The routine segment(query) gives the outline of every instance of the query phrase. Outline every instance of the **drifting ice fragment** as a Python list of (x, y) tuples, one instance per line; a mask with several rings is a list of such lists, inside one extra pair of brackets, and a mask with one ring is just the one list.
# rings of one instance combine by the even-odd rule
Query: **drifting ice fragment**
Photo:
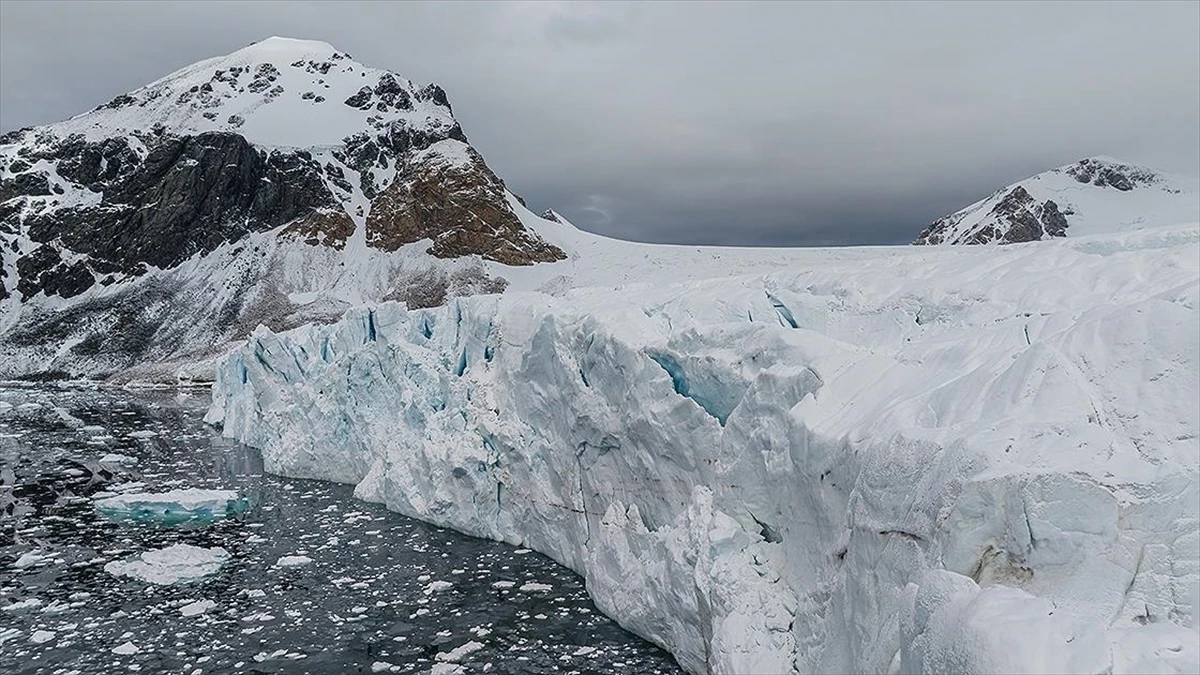
[(230, 554), (224, 549), (220, 547), (209, 549), (183, 544), (178, 544), (159, 550), (149, 551), (129, 560), (109, 562), (104, 567), (105, 571), (116, 576), (128, 576), (158, 585), (170, 585), (198, 580), (216, 573), (224, 563), (230, 559)]
[(162, 493), (132, 493), (97, 500), (94, 504), (96, 511), (105, 516), (113, 518), (128, 518), (140, 521), (153, 521), (172, 524), (193, 520), (209, 522), (245, 512), (249, 507), (249, 502), (234, 491), (190, 488)]

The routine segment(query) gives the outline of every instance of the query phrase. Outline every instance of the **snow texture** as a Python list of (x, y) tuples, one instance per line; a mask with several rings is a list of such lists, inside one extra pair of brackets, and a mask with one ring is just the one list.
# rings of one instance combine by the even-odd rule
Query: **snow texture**
[[(351, 310), (340, 323), (275, 334), (262, 328), (220, 363), (208, 418), (232, 437), (261, 448), (269, 472), (356, 484), (356, 495), (414, 517), (543, 552), (583, 575), (599, 608), (627, 628), (669, 649), (689, 672), (1196, 672), (1200, 665), (1196, 619), (1200, 579), (1199, 407), (1200, 351), (1200, 224), (992, 248), (952, 247), (796, 251), (774, 273), (762, 274), (723, 251), (625, 245), (626, 261), (663, 273), (630, 285), (610, 266), (608, 287), (455, 299), (441, 308), (413, 311), (392, 302)], [(619, 242), (590, 240), (551, 222), (580, 248), (619, 250)], [(568, 261), (573, 279), (604, 276), (583, 254)], [(669, 285), (661, 279), (685, 280), (700, 267), (714, 274), (757, 273)]]

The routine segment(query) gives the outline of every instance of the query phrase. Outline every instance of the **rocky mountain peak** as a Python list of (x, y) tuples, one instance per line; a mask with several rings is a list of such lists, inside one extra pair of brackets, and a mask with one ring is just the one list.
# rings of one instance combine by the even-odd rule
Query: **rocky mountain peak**
[[(241, 276), (224, 281), (217, 309), (184, 322), (203, 345), (261, 322), (276, 324), (285, 316), (323, 318), (279, 295), (277, 259), (330, 255), (342, 258), (341, 268), (354, 269), (357, 261), (379, 255), (420, 262), (421, 293), (408, 293), (412, 281), (399, 272), (363, 291), (370, 297), (402, 298), (422, 305), (457, 293), (492, 292), (504, 285), (481, 261), (517, 266), (564, 259), (566, 254), (525, 227), (505, 185), (467, 141), (441, 86), (416, 83), (394, 72), (367, 67), (327, 43), (272, 37), (226, 55), (194, 63), (72, 119), (0, 136), (0, 300), (13, 323), (0, 323), (0, 359), (54, 342), (83, 328), (65, 327), (41, 314), (44, 307), (81, 306), (75, 323), (110, 326), (130, 324), (132, 316), (148, 316), (132, 347), (121, 347), (114, 363), (127, 363), (160, 347), (167, 322), (148, 298), (169, 292), (155, 278), (183, 267), (239, 266)], [(229, 251), (259, 255), (268, 250), (295, 251), (249, 266)], [(439, 269), (437, 259), (471, 258), (475, 263)], [(181, 280), (169, 293), (196, 293)], [(305, 283), (304, 271), (286, 272), (295, 283)], [(174, 336), (168, 344), (193, 344)], [(88, 337), (89, 350), (102, 342)]]
[(1093, 234), (1188, 222), (1200, 219), (1200, 189), (1196, 178), (1168, 174), (1106, 156), (1094, 156), (1044, 172), (1008, 186), (959, 211), (936, 220), (919, 235), (914, 244), (964, 244), (1017, 243), (1078, 234)]

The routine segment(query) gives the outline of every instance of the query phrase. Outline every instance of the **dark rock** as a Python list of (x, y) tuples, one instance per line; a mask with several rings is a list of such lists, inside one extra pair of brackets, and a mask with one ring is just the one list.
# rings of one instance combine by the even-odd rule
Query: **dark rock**
[(96, 110), (111, 109), (115, 109), (128, 106), (137, 102), (135, 98), (127, 94), (123, 94), (114, 98), (108, 102), (97, 107)]
[(355, 108), (366, 110), (371, 107), (371, 100), (373, 93), (370, 87), (362, 87), (359, 92), (346, 99), (345, 105)]
[(385, 74), (381, 78), (374, 91), (375, 95), (382, 103), (387, 104), (379, 110), (386, 110), (386, 106), (389, 106), (397, 110), (406, 111), (412, 109), (412, 101), (407, 91), (393, 75)]
[[(312, 211), (334, 206), (336, 202), (321, 178), (321, 167), (304, 154), (259, 151), (239, 135), (214, 132), (188, 137), (165, 137), (151, 149), (145, 160), (126, 172), (124, 163), (97, 173), (91, 146), (86, 146), (70, 156), (78, 160), (68, 172), (85, 186), (102, 185), (105, 202), (95, 207), (55, 210), (30, 217), (26, 224), (34, 241), (47, 242), (57, 238), (69, 248), (136, 274), (144, 263), (165, 268), (256, 230), (264, 230), (290, 222)], [(118, 148), (110, 155), (125, 157)]]
[(0, 181), (0, 202), (4, 202), (19, 196), (45, 196), (51, 194), (51, 187), (47, 175), (41, 171), (32, 173), (21, 173), (9, 178)]
[(355, 225), (350, 216), (341, 210), (331, 210), (327, 211), (315, 211), (280, 230), (278, 237), (282, 239), (296, 238), (312, 246), (327, 246), (339, 250), (343, 249), (348, 238), (354, 233)]
[(452, 113), (452, 109), (445, 91), (439, 86), (435, 84), (430, 84), (420, 90), (417, 94), (418, 99), (424, 101), (429, 101), (445, 108)]
[(468, 150), (472, 161), (466, 165), (456, 164), (434, 155), (415, 165), (406, 166), (392, 183), (373, 203), (366, 224), (367, 245), (386, 251), (395, 251), (402, 245), (428, 238), (434, 241), (428, 252), (437, 257), (449, 258), (476, 255), (510, 265), (522, 265), (560, 260), (567, 257), (560, 249), (541, 240), (525, 228), (507, 203), (504, 186), (474, 150)]
[(1068, 223), (1064, 213), (1060, 212), (1055, 201), (1048, 200), (1042, 205), (1041, 220), (1043, 228), (1047, 235), (1054, 237), (1065, 237)]

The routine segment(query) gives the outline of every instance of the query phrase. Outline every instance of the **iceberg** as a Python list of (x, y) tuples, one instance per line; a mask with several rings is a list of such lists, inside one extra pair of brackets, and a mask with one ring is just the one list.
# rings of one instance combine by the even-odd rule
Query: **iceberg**
[(249, 502), (235, 491), (190, 488), (160, 493), (134, 493), (111, 496), (98, 499), (94, 502), (94, 510), (108, 518), (175, 524), (191, 521), (209, 522), (239, 515), (249, 509)]
[(111, 575), (130, 577), (158, 585), (174, 585), (201, 580), (216, 573), (232, 556), (222, 547), (206, 548), (185, 544), (177, 544), (166, 548), (146, 552), (126, 561), (113, 561), (106, 564), (103, 569)]
[(1196, 672), (1200, 667), (1197, 602), (1200, 593), (1200, 391), (1200, 225), (1002, 247), (826, 249), (804, 253), (804, 264), (783, 271), (680, 283), (465, 298), (422, 311), (388, 303), (352, 310), (338, 323), (275, 333), (262, 327), (220, 362), (207, 419), (229, 436), (262, 449), (268, 472), (353, 483), (356, 496), (425, 521), (540, 551), (582, 575), (598, 607), (621, 625), (667, 649), (689, 673), (918, 672)]

